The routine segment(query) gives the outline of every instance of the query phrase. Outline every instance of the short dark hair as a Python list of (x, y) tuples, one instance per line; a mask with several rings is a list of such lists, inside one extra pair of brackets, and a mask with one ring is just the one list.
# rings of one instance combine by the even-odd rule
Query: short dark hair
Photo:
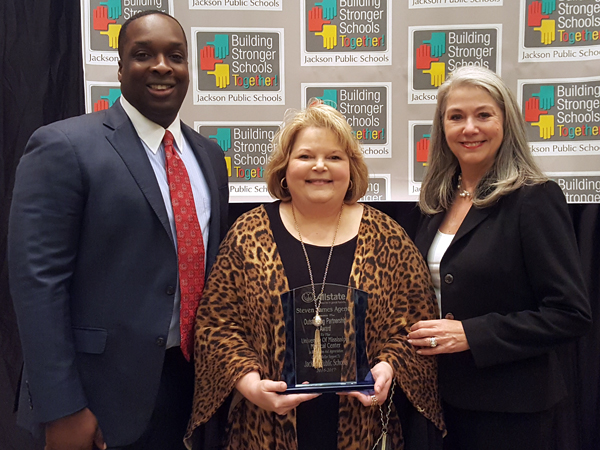
[(118, 53), (120, 58), (122, 58), (122, 49), (126, 42), (126, 33), (127, 29), (131, 23), (140, 18), (150, 15), (159, 14), (170, 18), (176, 22), (180, 27), (182, 31), (184, 38), (185, 43), (187, 49), (187, 38), (184, 30), (182, 26), (178, 20), (169, 14), (163, 11), (159, 10), (145, 10), (135, 14), (125, 21), (120, 30), (118, 38)]

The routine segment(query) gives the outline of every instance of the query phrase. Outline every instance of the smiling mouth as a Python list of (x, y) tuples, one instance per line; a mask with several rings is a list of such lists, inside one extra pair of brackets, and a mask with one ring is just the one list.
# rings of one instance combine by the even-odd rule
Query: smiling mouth
[(161, 84), (152, 84), (148, 85), (152, 90), (163, 91), (167, 90), (173, 87), (173, 85)]
[(472, 142), (462, 142), (462, 145), (468, 148), (472, 147), (476, 147), (484, 143), (486, 141), (476, 141)]
[(322, 179), (316, 179), (312, 180), (306, 180), (307, 183), (310, 183), (323, 184), (332, 182), (332, 180)]

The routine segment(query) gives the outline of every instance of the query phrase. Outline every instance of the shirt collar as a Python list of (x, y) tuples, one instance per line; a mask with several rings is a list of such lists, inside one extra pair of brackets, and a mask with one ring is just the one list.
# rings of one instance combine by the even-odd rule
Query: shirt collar
[[(121, 95), (120, 98), (121, 104), (127, 115), (131, 121), (139, 137), (148, 147), (155, 155), (160, 148), (166, 129), (147, 118), (143, 115)], [(175, 119), (167, 129), (172, 133), (178, 150), (181, 154), (183, 147), (183, 141), (180, 118), (178, 113)]]

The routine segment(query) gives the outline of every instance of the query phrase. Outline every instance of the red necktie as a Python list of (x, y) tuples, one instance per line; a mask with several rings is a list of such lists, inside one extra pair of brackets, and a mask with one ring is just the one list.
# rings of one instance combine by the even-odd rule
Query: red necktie
[(180, 291), (180, 319), (181, 349), (185, 358), (190, 361), (193, 352), (194, 328), (196, 313), (203, 290), (205, 273), (204, 266), (205, 253), (202, 234), (197, 215), (192, 191), (189, 178), (185, 166), (173, 146), (173, 134), (167, 130), (163, 140), (166, 159), (167, 177), (174, 215), (177, 239)]

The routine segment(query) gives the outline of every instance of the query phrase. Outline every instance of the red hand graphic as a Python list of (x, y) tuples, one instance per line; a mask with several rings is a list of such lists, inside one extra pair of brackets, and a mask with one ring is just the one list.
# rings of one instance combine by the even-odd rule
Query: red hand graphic
[(107, 100), (101, 99), (102, 100), (98, 100), (94, 105), (94, 112), (96, 112), (109, 109), (109, 104)]
[(525, 118), (526, 122), (538, 122), (540, 114), (547, 114), (547, 111), (541, 110), (539, 108), (539, 99), (532, 97), (526, 102), (525, 109)]
[(323, 28), (323, 24), (328, 24), (332, 23), (328, 20), (323, 20), (322, 16), (323, 12), (322, 8), (314, 6), (310, 11), (308, 15), (309, 19), (308, 24), (308, 28), (310, 32), (321, 32)]
[(116, 23), (116, 21), (108, 19), (108, 10), (106, 6), (99, 6), (93, 10), (93, 29), (96, 30), (104, 31), (108, 30), (108, 25)]
[(215, 59), (215, 48), (212, 46), (205, 46), (201, 51), (200, 56), (201, 70), (208, 70), (212, 71), (215, 70), (215, 63), (221, 63), (224, 61)]
[(539, 1), (534, 1), (529, 5), (528, 12), (528, 26), (533, 27), (537, 27), (541, 26), (542, 19), (546, 19), (550, 17), (546, 15), (542, 15), (542, 3)]
[(430, 68), (430, 63), (433, 61), (439, 61), (439, 58), (431, 58), (431, 49), (430, 45), (426, 44), (422, 44), (416, 51), (416, 68), (421, 70), (425, 70)]
[(417, 151), (416, 158), (417, 162), (424, 163), (426, 163), (428, 159), (428, 155), (430, 143), (430, 140), (426, 138), (421, 138), (417, 143)]

